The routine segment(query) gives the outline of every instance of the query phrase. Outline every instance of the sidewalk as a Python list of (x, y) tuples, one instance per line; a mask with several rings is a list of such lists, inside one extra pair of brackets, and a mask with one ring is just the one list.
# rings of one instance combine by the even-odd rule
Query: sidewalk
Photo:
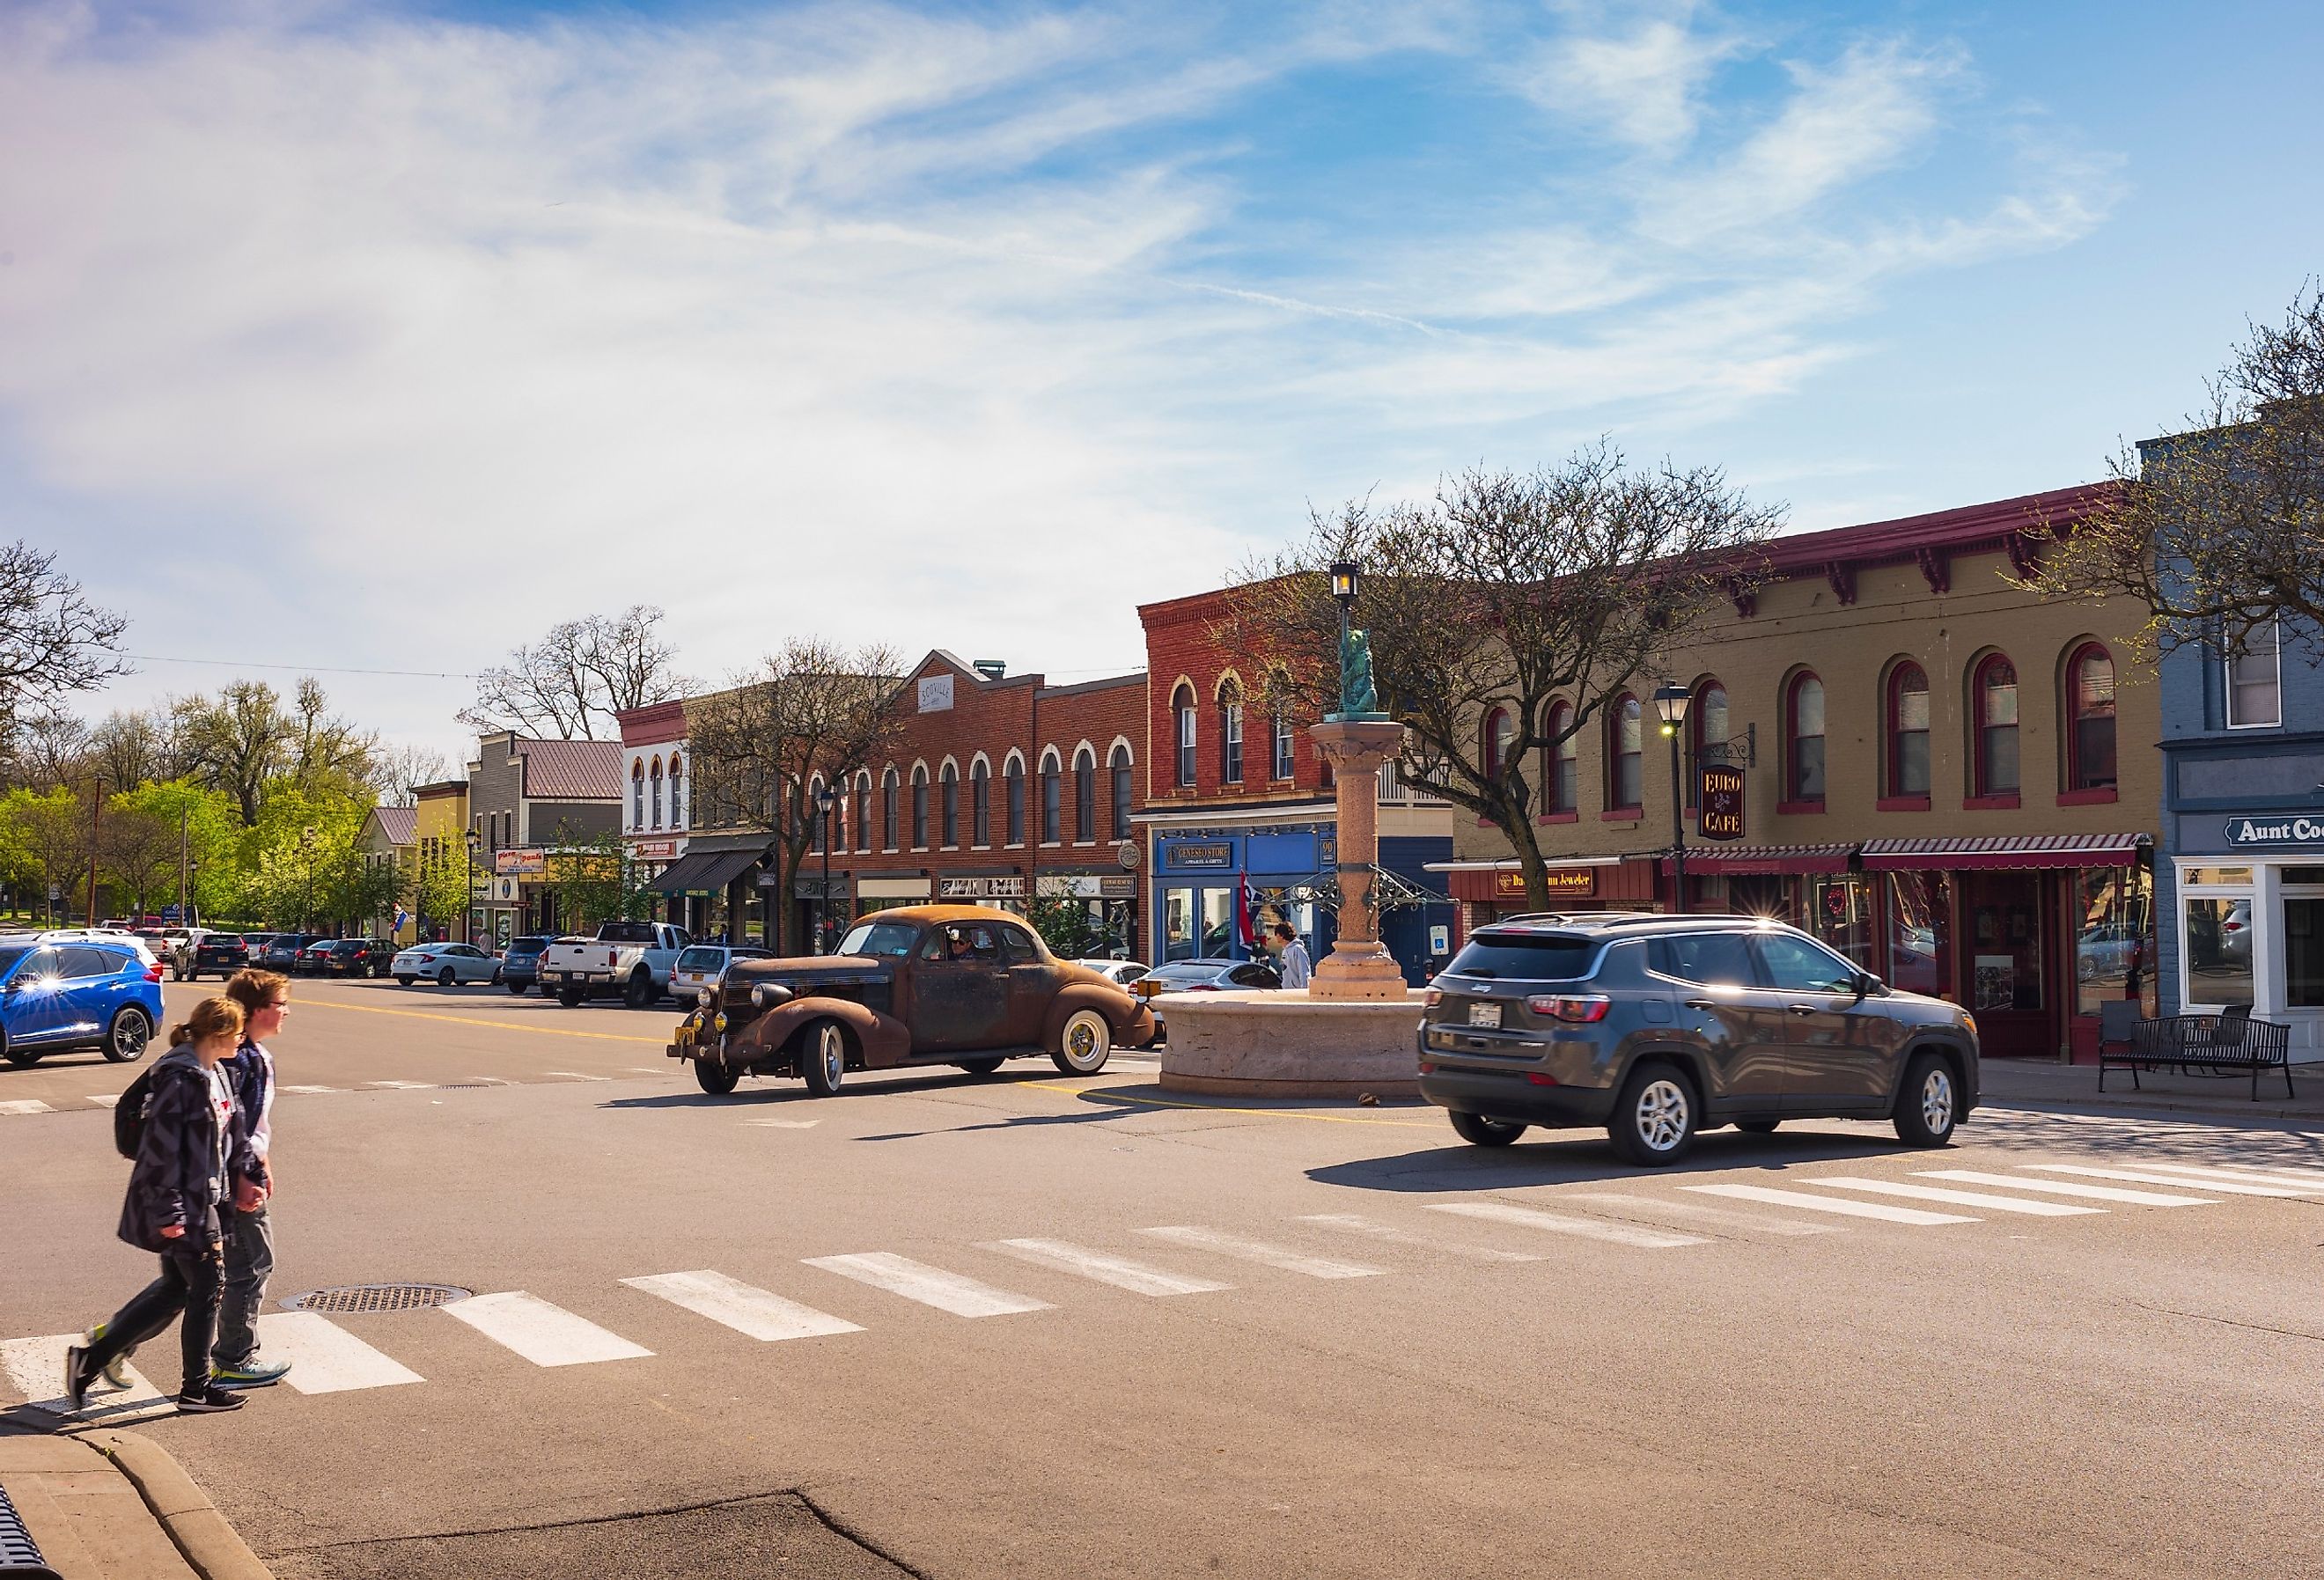
[(2295, 1096), (2286, 1098), (2282, 1071), (2263, 1072), (2258, 1100), (2252, 1100), (2249, 1076), (2205, 1077), (2164, 1071), (2140, 1071), (2136, 1090), (2127, 1071), (2107, 1071), (2106, 1092), (2099, 1092), (2098, 1067), (2012, 1059), (1987, 1059), (1982, 1063), (1981, 1104), (1999, 1107), (2031, 1107), (2230, 1117), (2252, 1121), (2301, 1120), (2324, 1123), (2324, 1065), (2295, 1065), (2291, 1072)]
[(99, 1430), (68, 1437), (26, 1433), (0, 1423), (0, 1483), (41, 1551), (43, 1562), (66, 1580), (272, 1580), (269, 1572), (226, 1524), (209, 1500), (169, 1455), (152, 1441), (134, 1433)]

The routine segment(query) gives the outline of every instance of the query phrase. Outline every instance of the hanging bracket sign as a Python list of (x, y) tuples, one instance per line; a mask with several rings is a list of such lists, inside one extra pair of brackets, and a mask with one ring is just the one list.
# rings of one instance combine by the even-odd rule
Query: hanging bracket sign
[(1725, 841), (1742, 838), (1745, 827), (1745, 775), (1742, 770), (1730, 765), (1706, 763), (1700, 769), (1700, 835), (1703, 839)]

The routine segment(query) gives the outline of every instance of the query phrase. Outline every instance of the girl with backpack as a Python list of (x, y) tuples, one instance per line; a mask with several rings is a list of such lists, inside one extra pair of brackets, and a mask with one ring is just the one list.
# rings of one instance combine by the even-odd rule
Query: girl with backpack
[(234, 1056), (246, 1022), (242, 1007), (228, 997), (205, 999), (170, 1035), (170, 1049), (140, 1081), (149, 1092), (141, 1104), (126, 1092), (116, 1115), (138, 1125), (135, 1157), (118, 1228), (120, 1239), (161, 1256), (161, 1276), (115, 1314), (92, 1344), (68, 1348), (64, 1391), (73, 1409), (79, 1409), (94, 1380), (118, 1357), (160, 1334), (181, 1313), (182, 1386), (176, 1403), (182, 1413), (209, 1413), (242, 1408), (244, 1398), (213, 1385), (211, 1361), (223, 1273), (223, 1211), (230, 1208), (235, 1178), (245, 1170), (247, 1141), (236, 1121), (233, 1086), (220, 1064)]

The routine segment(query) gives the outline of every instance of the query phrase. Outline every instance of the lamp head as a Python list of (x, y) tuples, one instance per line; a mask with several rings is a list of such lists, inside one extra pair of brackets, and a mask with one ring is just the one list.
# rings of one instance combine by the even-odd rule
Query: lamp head
[(1360, 589), (1361, 572), (1360, 565), (1354, 560), (1342, 559), (1332, 562), (1329, 568), (1331, 595), (1344, 605), (1353, 603)]
[(1674, 682), (1665, 681), (1654, 694), (1653, 700), (1665, 727), (1665, 734), (1673, 733), (1685, 719), (1691, 701), (1691, 691)]

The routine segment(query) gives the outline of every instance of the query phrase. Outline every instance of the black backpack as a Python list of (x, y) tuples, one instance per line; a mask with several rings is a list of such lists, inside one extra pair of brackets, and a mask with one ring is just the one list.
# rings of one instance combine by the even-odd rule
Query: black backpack
[(152, 1094), (157, 1066), (150, 1066), (136, 1076), (117, 1100), (113, 1111), (114, 1139), (117, 1152), (134, 1161), (138, 1156), (146, 1123), (147, 1111)]

